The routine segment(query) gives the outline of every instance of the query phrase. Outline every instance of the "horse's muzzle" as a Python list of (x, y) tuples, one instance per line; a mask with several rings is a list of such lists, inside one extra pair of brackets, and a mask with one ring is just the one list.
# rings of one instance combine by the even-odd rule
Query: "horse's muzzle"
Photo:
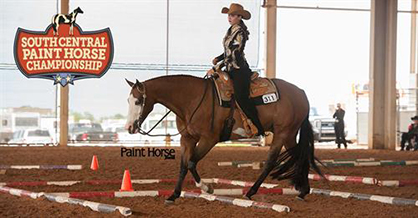
[(138, 119), (134, 121), (133, 125), (131, 125), (129, 126), (128, 131), (130, 134), (134, 134), (139, 132), (140, 128), (140, 127), (142, 124), (142, 120)]

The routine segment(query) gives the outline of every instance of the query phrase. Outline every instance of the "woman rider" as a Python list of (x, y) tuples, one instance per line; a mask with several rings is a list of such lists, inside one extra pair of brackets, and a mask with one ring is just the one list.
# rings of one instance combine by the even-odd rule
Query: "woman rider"
[(215, 69), (221, 68), (225, 66), (226, 71), (229, 75), (233, 82), (234, 92), (234, 96), (239, 105), (246, 115), (253, 123), (257, 127), (258, 131), (257, 135), (264, 135), (264, 130), (258, 117), (257, 109), (249, 96), (251, 77), (252, 72), (245, 58), (244, 50), (247, 39), (248, 40), (249, 32), (242, 19), (247, 20), (251, 18), (251, 13), (245, 10), (241, 4), (232, 3), (229, 8), (223, 7), (221, 13), (228, 14), (228, 20), (231, 26), (228, 30), (223, 40), (224, 53), (213, 59), (212, 63), (214, 65), (223, 60), (219, 65), (208, 71), (208, 76), (214, 73)]

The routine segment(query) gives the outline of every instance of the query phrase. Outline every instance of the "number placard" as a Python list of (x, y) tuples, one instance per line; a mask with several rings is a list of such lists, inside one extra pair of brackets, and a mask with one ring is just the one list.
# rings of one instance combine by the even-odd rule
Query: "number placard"
[(276, 94), (274, 93), (270, 93), (272, 94), (267, 94), (262, 96), (263, 102), (264, 104), (273, 103), (271, 102), (276, 102), (278, 100)]

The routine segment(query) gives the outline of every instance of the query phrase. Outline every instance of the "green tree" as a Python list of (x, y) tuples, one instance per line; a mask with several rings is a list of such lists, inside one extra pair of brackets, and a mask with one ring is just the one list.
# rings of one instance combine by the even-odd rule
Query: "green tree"
[(121, 114), (117, 114), (113, 116), (115, 120), (116, 119), (123, 119), (126, 117)]
[(89, 112), (84, 112), (83, 117), (83, 119), (85, 119), (89, 120), (93, 122), (95, 119), (93, 115)]
[(82, 118), (83, 120), (83, 115), (81, 113), (77, 112), (71, 112), (71, 114), (74, 118), (74, 121), (77, 122), (79, 122)]

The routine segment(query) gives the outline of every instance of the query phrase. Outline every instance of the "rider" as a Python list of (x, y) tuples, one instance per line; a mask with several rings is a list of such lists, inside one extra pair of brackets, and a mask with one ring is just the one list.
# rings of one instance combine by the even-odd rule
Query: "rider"
[[(258, 131), (257, 135), (264, 135), (264, 129), (258, 117), (257, 109), (249, 96), (249, 92), (252, 72), (245, 58), (244, 50), (246, 42), (249, 38), (249, 32), (242, 19), (249, 20), (251, 17), (250, 11), (245, 10), (241, 4), (232, 3), (229, 8), (223, 7), (221, 13), (228, 14), (228, 20), (231, 26), (223, 39), (224, 53), (213, 59), (212, 64), (217, 66), (208, 71), (207, 75), (211, 75), (218, 69), (220, 69), (225, 66), (226, 71), (232, 80), (234, 89), (234, 95), (239, 105), (246, 115), (254, 124), (257, 127)], [(220, 64), (217, 63), (223, 60)]]
[(417, 142), (418, 136), (418, 116), (413, 116), (415, 117), (411, 117), (411, 120), (414, 122), (408, 126), (408, 132), (406, 132), (402, 133), (401, 138), (401, 150), (402, 152), (405, 148), (406, 141), (407, 143), (408, 141), (408, 145), (406, 148), (407, 151), (413, 148), (411, 141), (413, 139), (415, 140), (414, 145), (415, 143), (415, 149), (413, 150), (418, 150), (418, 146)]

